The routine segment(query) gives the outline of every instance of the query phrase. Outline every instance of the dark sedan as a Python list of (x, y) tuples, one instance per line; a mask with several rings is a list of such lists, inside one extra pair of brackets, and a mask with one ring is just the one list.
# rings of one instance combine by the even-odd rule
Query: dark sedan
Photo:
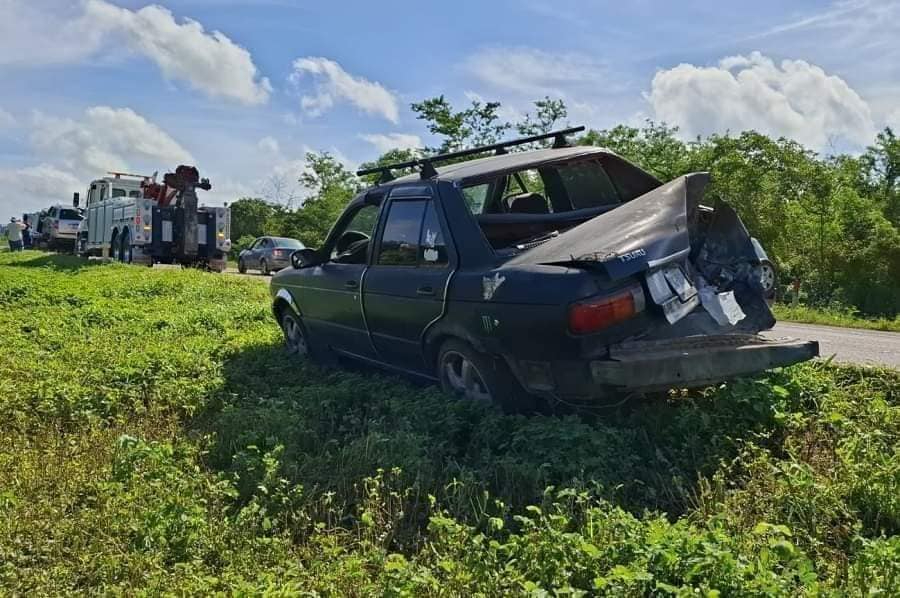
[(293, 252), (304, 248), (304, 244), (297, 239), (267, 236), (258, 238), (246, 249), (240, 252), (238, 259), (238, 271), (245, 274), (248, 269), (258, 269), (262, 274), (267, 275), (287, 267), (291, 264), (290, 257)]
[[(436, 380), (449, 392), (474, 399), (496, 401), (509, 410), (531, 409), (535, 397), (562, 402), (607, 402), (628, 393), (704, 385), (810, 359), (819, 353), (817, 343), (792, 340), (771, 341), (757, 334), (776, 323), (766, 303), (772, 272), (768, 258), (727, 203), (702, 204), (709, 176), (704, 173), (683, 176), (665, 184), (610, 151), (595, 147), (568, 147), (561, 132), (551, 148), (507, 154), (508, 143), (477, 150), (498, 155), (436, 167), (442, 160), (466, 157), (459, 153), (380, 168), (381, 182), (352, 200), (320, 249), (295, 252), (292, 267), (279, 272), (272, 280), (273, 308), (291, 352), (324, 360), (340, 355)], [(392, 169), (414, 167), (420, 173), (394, 179)]]

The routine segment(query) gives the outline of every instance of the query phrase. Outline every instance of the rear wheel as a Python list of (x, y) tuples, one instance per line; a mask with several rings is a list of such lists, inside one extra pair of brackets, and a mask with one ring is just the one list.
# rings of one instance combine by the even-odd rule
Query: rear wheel
[(497, 359), (479, 352), (466, 343), (456, 339), (450, 339), (443, 344), (438, 356), (438, 369), (437, 373), (442, 389), (449, 394), (466, 399), (497, 404), (506, 412), (532, 411), (535, 407), (534, 397), (526, 393), (501, 359)]
[(268, 276), (271, 274), (267, 261), (263, 258), (261, 261), (261, 271), (263, 275)]
[(132, 247), (130, 241), (130, 235), (127, 229), (121, 236), (121, 244), (120, 248), (119, 259), (121, 262), (130, 264), (133, 258)]

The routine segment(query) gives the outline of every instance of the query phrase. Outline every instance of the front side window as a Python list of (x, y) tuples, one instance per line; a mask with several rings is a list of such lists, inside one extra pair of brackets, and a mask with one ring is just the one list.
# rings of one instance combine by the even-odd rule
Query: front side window
[(421, 228), (426, 206), (426, 200), (392, 201), (382, 237), (377, 264), (384, 265), (416, 266), (419, 254)]
[(338, 263), (361, 264), (366, 263), (367, 252), (369, 243), (374, 232), (378, 217), (378, 206), (366, 204), (359, 208), (342, 230), (336, 235), (331, 254), (331, 260)]

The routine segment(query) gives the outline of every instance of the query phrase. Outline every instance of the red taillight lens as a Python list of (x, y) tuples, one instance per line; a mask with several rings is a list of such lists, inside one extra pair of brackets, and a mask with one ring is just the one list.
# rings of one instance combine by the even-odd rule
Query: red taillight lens
[(58, 221), (53, 221), (52, 224), (52, 228), (57, 229), (59, 228), (59, 224)]
[(644, 309), (643, 292), (640, 288), (636, 287), (612, 296), (598, 298), (574, 304), (569, 309), (569, 330), (574, 334), (584, 334), (594, 332), (631, 318)]
[(273, 250), (273, 255), (276, 257), (281, 257), (283, 256), (285, 252), (282, 250), (275, 249), (277, 250)]

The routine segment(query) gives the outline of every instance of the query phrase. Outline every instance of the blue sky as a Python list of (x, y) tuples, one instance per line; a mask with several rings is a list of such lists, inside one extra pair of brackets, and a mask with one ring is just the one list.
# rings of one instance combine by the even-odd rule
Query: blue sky
[(750, 129), (796, 138), (816, 151), (858, 151), (885, 125), (900, 126), (900, 0), (851, 0), (835, 2), (616, 2), (557, 0), (425, 2), (312, 2), (297, 0), (172, 0), (150, 5), (132, 0), (0, 0), (0, 70), (4, 82), (0, 100), (0, 217), (67, 199), (91, 179), (114, 167), (140, 172), (171, 169), (182, 161), (193, 161), (212, 181), (211, 204), (253, 194), (283, 200), (303, 197), (295, 182), (306, 150), (330, 151), (352, 167), (389, 147), (428, 144), (428, 132), (409, 110), (409, 103), (442, 93), (460, 108), (472, 98), (503, 101), (504, 114), (514, 119), (544, 95), (563, 98), (570, 107), (569, 122), (600, 128), (652, 118), (680, 126), (685, 136)]

